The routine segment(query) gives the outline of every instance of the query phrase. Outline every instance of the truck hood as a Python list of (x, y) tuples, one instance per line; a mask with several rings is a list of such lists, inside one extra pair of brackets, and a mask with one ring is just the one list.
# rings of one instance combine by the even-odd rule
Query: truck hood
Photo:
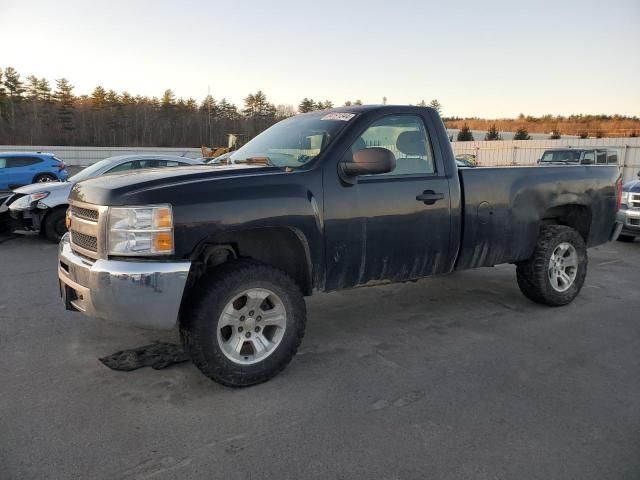
[(66, 182), (47, 182), (45, 183), (37, 183), (29, 185), (24, 186), (13, 190), (13, 192), (18, 194), (27, 195), (39, 192), (46, 191), (52, 192), (64, 189), (70, 189), (70, 183)]
[(629, 192), (640, 193), (640, 180), (633, 180), (623, 185), (623, 191), (625, 192)]
[(244, 176), (267, 175), (284, 171), (277, 167), (258, 165), (234, 164), (223, 166), (197, 165), (186, 167), (151, 169), (102, 176), (79, 182), (74, 186), (70, 195), (70, 199), (98, 205), (121, 205), (126, 204), (131, 196), (146, 191), (161, 189), (178, 185), (183, 189), (190, 183), (206, 182), (220, 179)]

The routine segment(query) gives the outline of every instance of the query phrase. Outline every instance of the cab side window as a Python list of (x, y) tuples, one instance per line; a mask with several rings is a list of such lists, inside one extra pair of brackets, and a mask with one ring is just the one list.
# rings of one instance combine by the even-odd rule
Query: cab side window
[(132, 161), (130, 162), (126, 162), (115, 167), (105, 172), (109, 174), (113, 173), (124, 172), (135, 170), (139, 168), (138, 162), (136, 161)]
[(595, 158), (594, 151), (585, 151), (584, 154), (583, 159), (581, 163), (591, 165), (595, 163)]
[(606, 151), (600, 150), (598, 151), (597, 152), (597, 164), (600, 165), (606, 165), (607, 163), (607, 156)]
[(434, 174), (436, 170), (431, 145), (422, 119), (418, 116), (406, 115), (399, 115), (385, 117), (374, 122), (367, 129), (354, 143), (351, 148), (350, 154), (359, 150), (372, 147), (382, 147), (391, 151), (396, 156), (396, 167), (393, 171), (379, 175), (390, 176), (417, 175), (415, 174), (429, 175)]

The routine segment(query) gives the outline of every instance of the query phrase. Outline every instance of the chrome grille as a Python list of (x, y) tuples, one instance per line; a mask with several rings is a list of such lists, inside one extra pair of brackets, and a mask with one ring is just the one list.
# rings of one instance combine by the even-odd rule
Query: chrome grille
[(86, 220), (94, 222), (98, 222), (99, 216), (99, 211), (72, 205), (71, 208), (71, 214), (76, 217)]
[(89, 235), (84, 234), (71, 229), (71, 243), (83, 249), (88, 250), (93, 252), (97, 252), (98, 248), (97, 237)]
[(77, 254), (97, 260), (103, 255), (103, 239), (101, 238), (104, 227), (103, 223), (107, 220), (107, 216), (108, 207), (96, 205), (88, 203), (71, 200), (70, 203), (69, 213), (71, 249)]
[(631, 192), (629, 201), (630, 205), (628, 205), (632, 208), (640, 208), (640, 194), (636, 194), (632, 193)]

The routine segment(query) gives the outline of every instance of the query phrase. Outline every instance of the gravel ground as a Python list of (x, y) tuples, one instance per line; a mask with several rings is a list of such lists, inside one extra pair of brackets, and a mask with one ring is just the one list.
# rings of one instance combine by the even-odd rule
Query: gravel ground
[(0, 479), (148, 479), (196, 478), (255, 479), (439, 479), (639, 479), (640, 467), (640, 244), (611, 243), (590, 251), (590, 272), (581, 295), (571, 306), (552, 309), (531, 303), (518, 292), (513, 266), (471, 271), (409, 284), (367, 288), (317, 296), (308, 300), (308, 328), (300, 353), (283, 373), (266, 384), (244, 389), (228, 389), (209, 381), (188, 362), (161, 370), (111, 371), (97, 358), (158, 340), (177, 342), (177, 334), (150, 332), (90, 319), (64, 310), (57, 293), (56, 247), (35, 235), (0, 238)]

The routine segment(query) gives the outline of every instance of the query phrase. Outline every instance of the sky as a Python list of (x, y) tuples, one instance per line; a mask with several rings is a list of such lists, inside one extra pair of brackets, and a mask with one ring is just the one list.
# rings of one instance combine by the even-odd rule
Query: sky
[(65, 76), (73, 83), (76, 94), (89, 94), (96, 85), (119, 91), (158, 97), (169, 87), (180, 97), (202, 99), (209, 90), (216, 100), (225, 97), (240, 106), (245, 95), (261, 88), (272, 103), (297, 105), (302, 98), (329, 99), (337, 105), (358, 99), (370, 103), (411, 104), (438, 98), (446, 115), (501, 118), (525, 115), (595, 113), (640, 115), (640, 0), (508, 1), (483, 0), (415, 1), (402, 0), (242, 1), (188, 0), (180, 1), (0, 0), (1, 32), (0, 67), (13, 66), (25, 77), (31, 74), (51, 80)]

